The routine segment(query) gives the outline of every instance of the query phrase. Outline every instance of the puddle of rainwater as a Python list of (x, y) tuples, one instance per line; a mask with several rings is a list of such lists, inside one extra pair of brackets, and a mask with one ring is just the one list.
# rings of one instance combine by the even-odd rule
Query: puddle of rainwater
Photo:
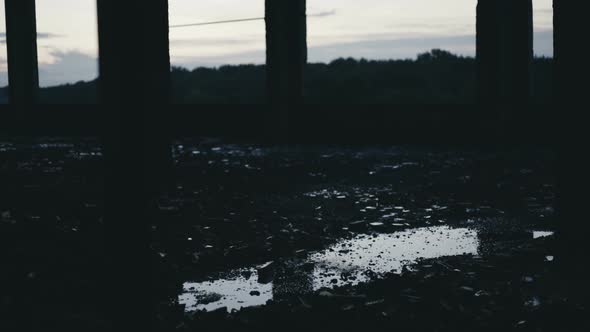
[(264, 305), (269, 300), (273, 298), (271, 283), (265, 284), (259, 283), (256, 269), (245, 269), (235, 271), (225, 278), (197, 283), (191, 282), (184, 283), (183, 288), (183, 292), (178, 299), (179, 303), (185, 304), (185, 312), (200, 310), (212, 311), (224, 307), (230, 312), (245, 307)]
[(421, 259), (470, 254), (477, 255), (479, 243), (476, 230), (464, 228), (453, 228), (446, 226), (413, 229), (390, 234), (360, 235), (348, 240), (344, 240), (323, 251), (310, 253), (307, 258), (297, 262), (288, 262), (288, 268), (276, 267), (274, 281), (264, 284), (259, 282), (256, 268), (236, 270), (211, 281), (184, 283), (183, 292), (178, 299), (179, 303), (184, 305), (187, 312), (202, 310), (210, 311), (226, 307), (229, 312), (246, 307), (264, 305), (268, 300), (280, 298), (286, 293), (297, 294), (345, 285), (356, 285), (384, 275), (388, 273), (401, 273), (404, 266), (410, 265)]
[[(421, 228), (388, 234), (380, 234), (375, 237), (370, 235), (361, 235), (349, 240), (343, 241), (333, 246), (329, 250), (310, 255), (309, 260), (315, 263), (313, 282), (314, 280), (314, 291), (326, 287), (352, 285), (370, 281), (373, 275), (382, 275), (388, 273), (401, 273), (403, 267), (414, 263), (419, 259), (423, 259), (470, 254), (477, 255), (479, 242), (476, 231), (464, 228), (456, 229), (446, 226)], [(344, 274), (346, 279), (340, 277)]]
[(554, 235), (554, 232), (550, 231), (533, 231), (533, 239), (535, 239), (552, 236)]

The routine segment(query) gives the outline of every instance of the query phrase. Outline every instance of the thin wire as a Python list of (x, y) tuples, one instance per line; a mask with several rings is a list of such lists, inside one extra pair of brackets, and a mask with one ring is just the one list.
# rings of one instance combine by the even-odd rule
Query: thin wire
[[(235, 19), (231, 20), (215, 21), (208, 22), (194, 23), (189, 24), (173, 25), (169, 26), (169, 28), (177, 28), (188, 27), (199, 26), (212, 25), (221, 24), (232, 23), (243, 22), (252, 21), (265, 20), (265, 17), (256, 17), (258, 18), (253, 18)], [(318, 13), (320, 14), (305, 15), (303, 16), (312, 17), (318, 17), (326, 15), (323, 13)]]
[(252, 21), (263, 20), (266, 18), (262, 17), (257, 17), (259, 18), (251, 18), (239, 19), (231, 20), (217, 21), (207, 22), (197, 23), (187, 24), (175, 25), (171, 25), (170, 28), (179, 28), (184, 27), (201, 26), (208, 25), (223, 24), (230, 23), (243, 22)]

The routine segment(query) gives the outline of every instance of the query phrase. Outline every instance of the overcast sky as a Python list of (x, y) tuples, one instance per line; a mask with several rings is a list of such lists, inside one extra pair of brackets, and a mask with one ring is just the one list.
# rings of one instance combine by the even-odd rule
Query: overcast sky
[[(436, 48), (446, 49), (462, 55), (475, 55), (475, 11), (477, 0), (307, 0), (309, 57), (310, 62), (327, 62), (339, 57), (362, 57), (371, 59), (414, 58), (417, 53)], [(41, 86), (94, 79), (97, 74), (97, 63), (96, 0), (37, 0), (38, 45)], [(264, 63), (264, 21), (255, 21), (220, 25), (179, 28), (172, 28), (170, 32), (170, 50), (173, 65), (189, 67), (245, 63)], [(170, 0), (170, 25), (244, 18), (264, 17), (264, 0)], [(535, 54), (552, 56), (552, 0), (534, 0)], [(0, 0), (0, 86), (6, 85), (6, 63), (4, 7), (4, 0)]]

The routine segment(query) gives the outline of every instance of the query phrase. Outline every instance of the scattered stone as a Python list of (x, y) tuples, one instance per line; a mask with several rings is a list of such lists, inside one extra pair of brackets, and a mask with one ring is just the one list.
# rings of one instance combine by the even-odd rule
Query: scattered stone
[(355, 307), (355, 305), (351, 304), (349, 304), (342, 307), (343, 312), (344, 311), (349, 311), (354, 309)]
[(264, 284), (266, 284), (272, 281), (274, 277), (274, 273), (275, 265), (274, 261), (270, 261), (257, 267), (258, 278), (258, 282)]
[(381, 304), (385, 302), (385, 299), (380, 299), (378, 300), (370, 301), (365, 303), (366, 306), (373, 306), (379, 304)]

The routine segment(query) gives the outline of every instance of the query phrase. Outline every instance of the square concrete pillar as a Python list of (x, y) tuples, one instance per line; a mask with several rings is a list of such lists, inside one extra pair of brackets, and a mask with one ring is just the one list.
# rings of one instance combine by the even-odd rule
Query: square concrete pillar
[(564, 279), (568, 282), (573, 281), (580, 294), (590, 293), (586, 278), (588, 254), (590, 250), (587, 243), (587, 235), (590, 230), (590, 225), (587, 221), (588, 214), (586, 193), (590, 185), (590, 162), (587, 156), (589, 138), (587, 124), (587, 87), (585, 81), (589, 74), (588, 63), (584, 50), (585, 38), (583, 24), (587, 18), (583, 2), (568, 0), (554, 0), (554, 58), (555, 62), (554, 89), (554, 103), (552, 111), (555, 129), (553, 135), (557, 147), (556, 166), (556, 189), (557, 235), (559, 254), (556, 258), (564, 270)]
[(477, 55), (478, 93), (479, 101), (484, 104), (500, 104), (529, 103), (532, 93), (533, 31), (532, 0), (479, 0), (477, 7)]
[(303, 99), (303, 75), (304, 67), (307, 61), (306, 0), (266, 0), (265, 6), (266, 28), (266, 52), (267, 88), (271, 111), (269, 118), (269, 125), (273, 131), (283, 134), (288, 130), (289, 114), (297, 110), (297, 106), (301, 104)]
[[(150, 331), (154, 325), (154, 307), (150, 250), (150, 225), (157, 212), (155, 200), (171, 170), (171, 153), (167, 135), (167, 115), (170, 90), (170, 71), (168, 25), (168, 0), (98, 0), (99, 62), (99, 95), (104, 122), (102, 139), (104, 152), (105, 178), (104, 212), (108, 260), (107, 273), (111, 301), (109, 309), (114, 321), (114, 331)], [(132, 304), (124, 299), (134, 299)]]
[(5, 0), (6, 32), (7, 53), (10, 103), (20, 105), (35, 104), (38, 100), (39, 81), (38, 76), (37, 43), (35, 0)]

